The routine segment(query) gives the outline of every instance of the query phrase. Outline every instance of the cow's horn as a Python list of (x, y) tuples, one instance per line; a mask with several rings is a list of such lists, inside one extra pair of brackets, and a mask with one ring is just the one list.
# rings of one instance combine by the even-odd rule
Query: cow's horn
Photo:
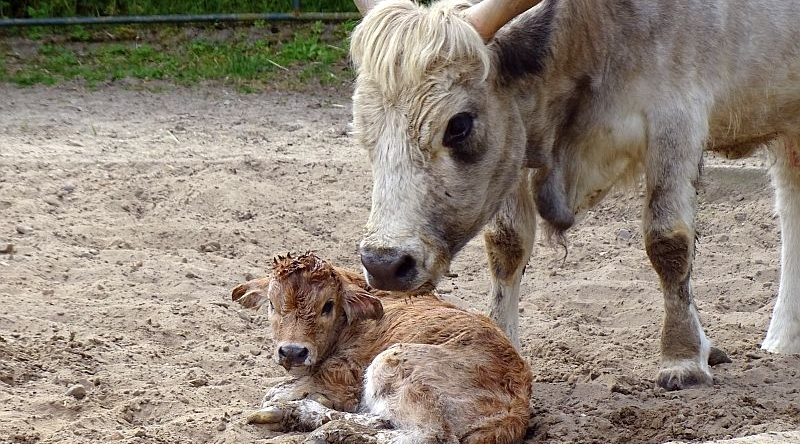
[(373, 8), (378, 2), (378, 0), (353, 0), (362, 16), (367, 14), (369, 10)]
[(489, 42), (498, 30), (516, 16), (529, 9), (543, 0), (484, 0), (472, 6), (467, 11), (467, 19), (476, 29), (484, 40), (484, 41)]

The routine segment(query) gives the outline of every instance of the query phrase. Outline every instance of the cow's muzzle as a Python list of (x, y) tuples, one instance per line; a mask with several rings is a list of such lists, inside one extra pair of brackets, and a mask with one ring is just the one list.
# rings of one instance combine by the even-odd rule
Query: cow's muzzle
[(416, 289), (423, 282), (419, 282), (419, 261), (410, 254), (399, 249), (387, 248), (373, 249), (362, 245), (360, 254), (367, 281), (372, 287), (383, 290), (407, 291)]

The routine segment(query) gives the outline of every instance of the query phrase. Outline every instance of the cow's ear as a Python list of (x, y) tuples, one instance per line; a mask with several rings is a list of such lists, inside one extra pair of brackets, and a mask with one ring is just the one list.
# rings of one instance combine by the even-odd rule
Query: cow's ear
[(236, 287), (232, 291), (232, 300), (247, 308), (259, 309), (263, 305), (269, 301), (267, 290), (270, 282), (270, 278), (261, 278), (249, 281)]
[[(488, 45), (496, 54), (497, 68), (503, 83), (511, 83), (519, 79), (524, 79), (530, 76), (537, 76), (542, 74), (551, 58), (553, 41), (552, 35), (555, 29), (556, 3), (551, 1), (543, 4), (539, 12), (525, 17), (525, 26), (504, 27)], [(486, 2), (482, 1), (476, 7)]]
[(382, 318), (384, 313), (381, 301), (353, 283), (345, 283), (343, 291), (343, 307), (349, 323), (359, 320), (373, 319), (378, 320)]

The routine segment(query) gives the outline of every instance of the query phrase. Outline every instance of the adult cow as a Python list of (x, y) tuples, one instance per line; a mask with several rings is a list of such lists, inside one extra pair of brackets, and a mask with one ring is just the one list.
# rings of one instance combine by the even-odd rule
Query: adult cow
[(400, 0), (371, 3), (365, 0), (358, 4), (365, 17), (352, 34), (351, 54), (358, 73), (353, 99), (354, 130), (358, 143), (370, 152), (374, 181), (371, 212), (360, 252), (368, 282), (376, 288), (409, 290), (435, 282), (445, 273), (453, 256), (483, 228), (491, 273), (491, 315), (517, 343), (517, 308), (520, 280), (533, 246), (537, 209), (552, 235), (561, 235), (616, 184), (644, 172), (646, 187), (643, 226), (646, 250), (663, 288), (665, 311), (661, 341), (662, 359), (657, 384), (670, 390), (713, 384), (708, 359), (711, 348), (702, 328), (693, 300), (690, 278), (696, 233), (694, 226), (696, 191), (704, 148), (741, 158), (764, 146), (774, 154), (772, 169), (783, 240), (780, 290), (763, 348), (773, 352), (800, 353), (800, 29), (800, 2), (776, 0), (564, 0), (524, 1), (488, 0), (473, 6), (470, 2), (444, 0), (426, 7)]

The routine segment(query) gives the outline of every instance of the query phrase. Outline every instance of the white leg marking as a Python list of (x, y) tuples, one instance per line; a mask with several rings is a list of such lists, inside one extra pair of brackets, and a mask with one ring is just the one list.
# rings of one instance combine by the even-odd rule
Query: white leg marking
[(518, 322), (519, 316), (518, 311), (520, 288), (520, 283), (523, 272), (519, 272), (512, 280), (510, 284), (501, 282), (493, 276), (491, 280), (490, 301), (490, 317), (506, 334), (516, 349), (520, 348), (518, 328)]
[[(784, 157), (781, 150), (776, 150), (776, 164), (772, 169), (773, 182), (776, 192), (776, 208), (780, 217), (781, 231), (781, 273), (779, 291), (766, 337), (762, 344), (762, 348), (773, 353), (795, 354), (800, 353), (800, 167), (794, 165), (789, 156)], [(794, 153), (790, 148), (797, 151), (796, 145), (787, 147), (787, 153)]]

